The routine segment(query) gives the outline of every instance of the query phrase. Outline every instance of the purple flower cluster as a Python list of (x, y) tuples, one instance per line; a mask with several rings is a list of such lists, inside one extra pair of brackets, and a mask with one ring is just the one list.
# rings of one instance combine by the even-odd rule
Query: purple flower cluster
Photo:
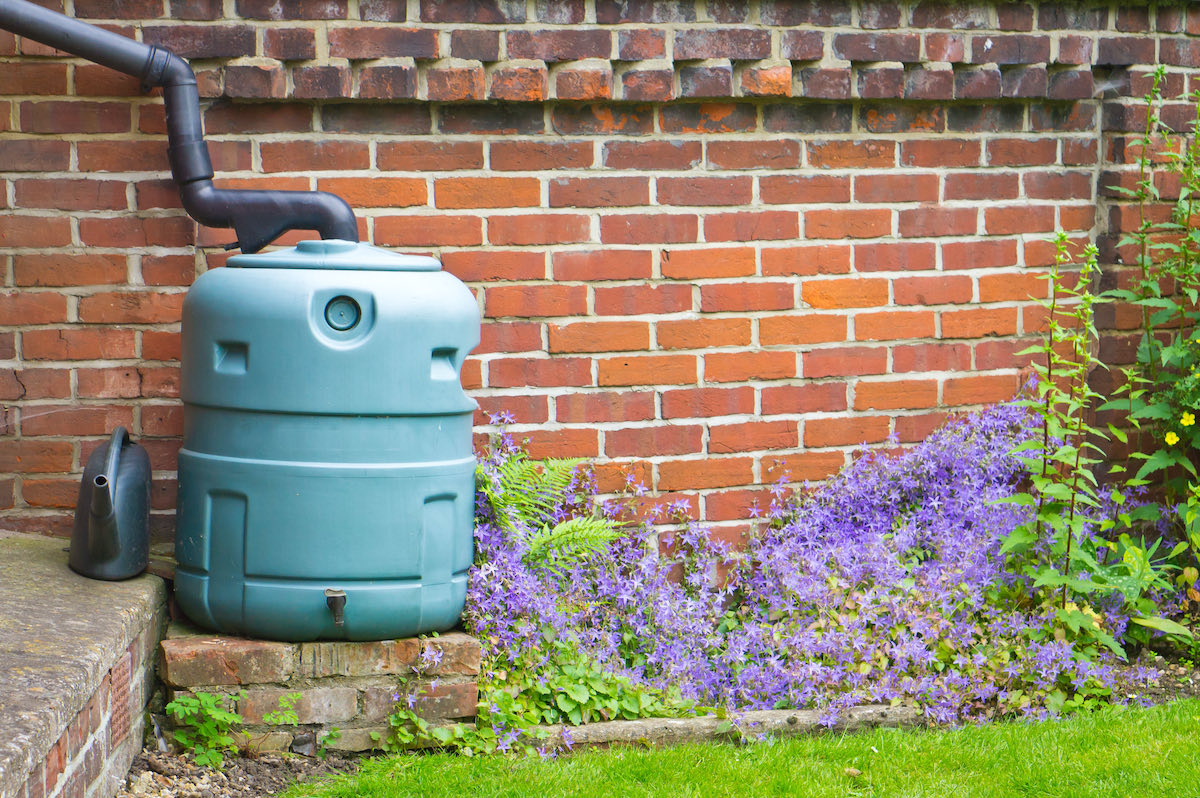
[[(657, 533), (647, 524), (635, 526), (601, 553), (558, 569), (526, 561), (525, 524), (501, 524), (481, 490), (477, 513), (477, 563), (471, 581), (464, 623), (485, 642), (486, 678), (498, 686), (512, 670), (542, 668), (566, 645), (610, 672), (702, 704), (741, 709), (815, 707), (832, 723), (842, 707), (867, 702), (902, 702), (918, 705), (932, 722), (960, 722), (1004, 715), (1035, 715), (1058, 711), (1073, 695), (1105, 695), (1115, 687), (1115, 655), (1081, 652), (1055, 632), (1051, 614), (1029, 599), (1028, 585), (1007, 569), (999, 546), (1013, 528), (1029, 517), (1030, 508), (996, 501), (1016, 492), (1026, 473), (1011, 450), (1034, 435), (1031, 420), (1021, 407), (1001, 406), (949, 423), (920, 445), (896, 456), (864, 453), (835, 479), (791, 497), (780, 487), (758, 534), (744, 552), (728, 551), (694, 523)], [(554, 521), (590, 511), (592, 489), (582, 479), (552, 512)], [(489, 480), (519, 448), (503, 434), (482, 459), (481, 478)], [(1128, 619), (1110, 611), (1096, 618), (1117, 636)]]

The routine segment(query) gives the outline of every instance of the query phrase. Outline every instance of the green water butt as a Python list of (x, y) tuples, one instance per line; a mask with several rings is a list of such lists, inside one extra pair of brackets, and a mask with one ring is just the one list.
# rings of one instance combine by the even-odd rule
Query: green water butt
[(454, 627), (461, 612), (473, 553), (474, 463), (471, 426), (476, 403), (462, 391), (459, 376), (464, 358), (479, 341), (479, 309), (469, 289), (431, 258), (395, 254), (366, 245), (340, 241), (308, 241), (286, 250), (231, 257), (226, 268), (213, 269), (197, 279), (184, 304), (181, 394), (185, 409), (183, 448), (180, 453), (176, 543), (178, 604), (193, 621), (220, 632), (291, 641), (321, 639), (386, 640)]

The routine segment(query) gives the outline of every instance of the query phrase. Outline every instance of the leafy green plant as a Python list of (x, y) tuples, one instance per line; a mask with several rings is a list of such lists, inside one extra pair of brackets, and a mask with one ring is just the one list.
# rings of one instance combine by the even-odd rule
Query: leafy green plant
[[(1095, 365), (1093, 346), (1097, 338), (1093, 310), (1096, 299), (1089, 286), (1097, 273), (1096, 248), (1087, 245), (1077, 274), (1065, 270), (1071, 261), (1067, 237), (1061, 231), (1056, 240), (1056, 259), (1048, 278), (1051, 297), (1044, 304), (1048, 312), (1047, 333), (1042, 343), (1024, 352), (1040, 356), (1033, 366), (1037, 372), (1036, 396), (1023, 402), (1039, 419), (1042, 436), (1018, 447), (1029, 470), (1030, 490), (1013, 496), (1010, 501), (1035, 508), (1031, 520), (1015, 528), (1001, 548), (1017, 571), (1029, 579), (1030, 598), (1053, 606), (1060, 633), (1082, 643), (1081, 655), (1100, 645), (1123, 657), (1125, 652), (1094, 606), (1105, 596), (1117, 596), (1134, 625), (1181, 637), (1191, 637), (1186, 627), (1161, 616), (1149, 593), (1170, 591), (1170, 560), (1187, 547), (1183, 544), (1156, 560), (1161, 541), (1136, 541), (1129, 533), (1137, 523), (1153, 518), (1154, 506), (1127, 507), (1127, 485), (1101, 486), (1097, 473), (1103, 453), (1097, 442), (1108, 437), (1087, 419), (1100, 397), (1088, 384), (1088, 374)], [(1145, 643), (1149, 633), (1127, 635)], [(1124, 433), (1110, 424), (1110, 433), (1119, 437)]]
[(329, 728), (326, 732), (319, 734), (316, 739), (316, 748), (317, 756), (322, 759), (326, 759), (328, 755), (328, 748), (341, 738), (341, 731), (339, 727), (335, 726)]
[(276, 710), (263, 714), (263, 722), (269, 725), (289, 725), (294, 726), (298, 725), (298, 716), (295, 710), (295, 704), (302, 695), (298, 692), (292, 692), (279, 697)]
[(165, 711), (183, 726), (174, 731), (174, 738), (193, 754), (195, 763), (220, 769), (224, 761), (224, 753), (237, 750), (231, 732), (244, 721), (239, 713), (232, 710), (232, 703), (238, 697), (216, 695), (204, 692), (198, 692), (193, 695), (179, 695), (165, 706)]
[[(495, 509), (496, 517), (507, 532), (524, 540), (527, 549), (523, 559), (532, 564), (539, 564), (557, 570), (594, 554), (622, 534), (619, 523), (599, 513), (597, 508), (571, 500), (583, 486), (580, 459), (551, 459), (533, 462), (523, 452), (501, 463), (490, 473), (482, 464), (476, 474), (479, 489)], [(575, 505), (576, 514), (555, 522), (554, 512), (564, 506)]]
[[(1104, 409), (1125, 409), (1132, 429), (1149, 431), (1153, 444), (1130, 456), (1143, 461), (1134, 479), (1160, 489), (1168, 504), (1187, 500), (1192, 480), (1200, 480), (1191, 452), (1200, 445), (1200, 428), (1195, 423), (1195, 413), (1200, 401), (1200, 306), (1200, 230), (1193, 224), (1200, 185), (1200, 140), (1172, 137), (1162, 126), (1158, 111), (1161, 104), (1164, 70), (1160, 67), (1155, 73), (1146, 98), (1147, 118), (1145, 129), (1136, 143), (1138, 178), (1133, 187), (1111, 187), (1117, 193), (1138, 204), (1138, 227), (1121, 238), (1120, 245), (1136, 252), (1138, 275), (1132, 286), (1111, 291), (1105, 296), (1139, 309), (1143, 327), (1134, 365), (1125, 371), (1125, 383)], [(1164, 174), (1177, 178), (1180, 188), (1167, 219), (1159, 219), (1156, 210), (1164, 206), (1157, 182), (1156, 159), (1163, 161)], [(1184, 511), (1179, 516), (1190, 536), (1196, 535), (1194, 550), (1200, 553), (1200, 532)], [(1191, 95), (1200, 122), (1200, 91)]]

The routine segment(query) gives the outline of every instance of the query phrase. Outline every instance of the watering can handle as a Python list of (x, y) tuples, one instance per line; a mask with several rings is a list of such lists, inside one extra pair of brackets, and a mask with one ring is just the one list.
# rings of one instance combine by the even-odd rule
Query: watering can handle
[(124, 447), (129, 441), (129, 436), (125, 426), (118, 426), (112, 434), (105, 460), (104, 473), (110, 484), (109, 490), (115, 490), (121, 453)]

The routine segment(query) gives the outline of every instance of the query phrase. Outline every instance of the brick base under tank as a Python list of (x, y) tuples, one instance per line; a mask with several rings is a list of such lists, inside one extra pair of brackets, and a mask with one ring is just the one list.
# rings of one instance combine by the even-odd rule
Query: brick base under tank
[[(331, 642), (281, 643), (211, 635), (180, 624), (172, 624), (161, 646), (160, 674), (167, 689), (167, 701), (182, 693), (244, 694), (237, 699), (236, 708), (244, 720), (242, 741), (260, 750), (307, 750), (315, 741), (336, 728), (339, 734), (328, 744), (330, 748), (362, 752), (376, 746), (371, 732), (384, 736), (395, 695), (417, 694), (414, 710), (433, 723), (472, 718), (476, 710), (481, 652), (478, 640), (458, 631), (419, 640), (414, 638), (375, 642)], [(280, 710), (279, 699), (292, 693), (300, 694), (293, 707), (297, 717), (297, 725), (264, 724), (263, 715)], [(438, 664), (416, 673), (422, 645), (440, 652)]]

